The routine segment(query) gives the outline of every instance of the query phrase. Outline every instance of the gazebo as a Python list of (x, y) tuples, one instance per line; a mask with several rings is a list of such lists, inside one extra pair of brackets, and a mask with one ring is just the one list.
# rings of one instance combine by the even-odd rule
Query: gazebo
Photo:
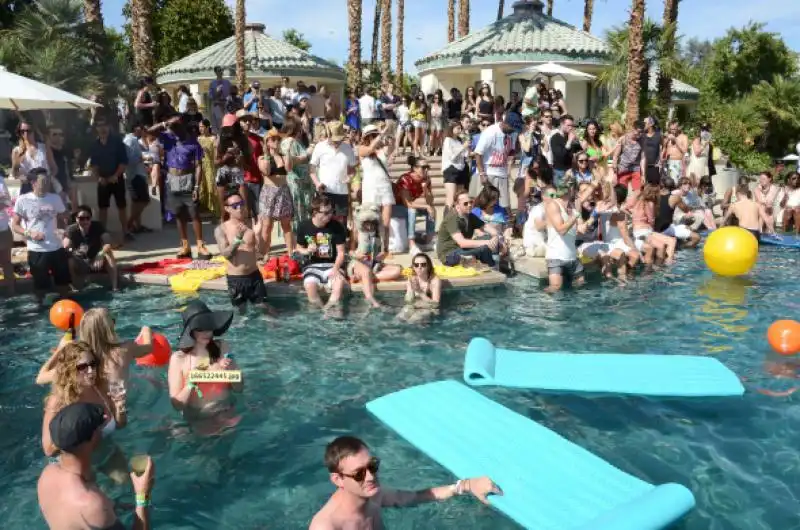
[[(439, 89), (446, 93), (454, 87), (463, 91), (470, 85), (477, 89), (482, 82), (489, 84), (494, 95), (502, 95), (507, 101), (512, 92), (517, 92), (521, 98), (531, 79), (528, 75), (511, 73), (526, 67), (542, 63), (553, 62), (596, 77), (610, 62), (610, 49), (604, 40), (545, 14), (541, 0), (518, 0), (513, 5), (513, 13), (481, 29), (452, 42), (445, 47), (424, 57), (416, 62), (422, 91), (429, 93)], [(611, 98), (606, 90), (587, 80), (565, 81), (554, 76), (552, 85), (563, 92), (569, 112), (578, 119), (596, 115)], [(673, 87), (677, 89), (673, 100), (675, 104), (685, 104), (697, 99), (697, 90), (674, 79)]]
[[(306, 52), (290, 44), (267, 35), (263, 24), (253, 23), (246, 26), (245, 35), (245, 53), (246, 73), (248, 82), (259, 80), (264, 88), (279, 84), (282, 77), (289, 77), (293, 83), (302, 80), (308, 85), (326, 86), (329, 92), (342, 96), (345, 82), (345, 71), (337, 65)], [(187, 84), (202, 108), (205, 102), (210, 82), (216, 78), (214, 71), (214, 67), (223, 67), (225, 77), (235, 80), (236, 46), (235, 37), (232, 36), (159, 69), (156, 80), (159, 85), (171, 92), (175, 92), (180, 84)]]

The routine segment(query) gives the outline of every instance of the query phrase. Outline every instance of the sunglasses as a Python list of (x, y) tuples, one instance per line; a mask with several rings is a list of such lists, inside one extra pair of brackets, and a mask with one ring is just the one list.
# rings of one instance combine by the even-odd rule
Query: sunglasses
[(373, 476), (376, 476), (379, 470), (380, 464), (380, 459), (376, 457), (372, 457), (366, 466), (358, 469), (354, 472), (352, 474), (348, 474), (340, 472), (339, 474), (345, 477), (350, 478), (361, 484), (366, 478), (366, 474), (368, 470)]
[(79, 363), (76, 367), (79, 372), (83, 372), (87, 370), (89, 368), (96, 369), (98, 365), (98, 364), (97, 360), (93, 360), (86, 363)]
[(91, 220), (91, 216), (81, 215), (82, 216), (77, 216), (77, 219), (80, 221), (87, 220)]
[(426, 268), (427, 266), (427, 262), (415, 262), (413, 265), (414, 268)]
[(24, 129), (20, 129), (20, 133), (25, 133), (32, 132), (32, 129), (26, 128)]
[(417, 166), (421, 169), (425, 170), (429, 170), (430, 168), (430, 166), (428, 165), (425, 165), (421, 166)]
[(576, 162), (581, 163), (586, 163), (589, 161), (586, 159), (580, 159)]
[(230, 204), (227, 204), (226, 206), (235, 210), (237, 210), (241, 209), (244, 205), (244, 201), (241, 201)]
[(468, 206), (472, 204), (472, 201), (463, 201), (460, 203), (464, 206)]
[(317, 213), (324, 216), (332, 216), (333, 214), (333, 210), (319, 210)]

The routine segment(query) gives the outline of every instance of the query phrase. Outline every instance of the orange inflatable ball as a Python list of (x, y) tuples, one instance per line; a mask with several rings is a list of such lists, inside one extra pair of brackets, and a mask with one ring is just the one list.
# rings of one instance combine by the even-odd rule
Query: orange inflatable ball
[(70, 328), (70, 317), (74, 315), (73, 327), (77, 328), (83, 316), (84, 312), (81, 306), (73, 300), (63, 299), (58, 301), (51, 307), (50, 314), (50, 321), (55, 327), (63, 331), (68, 331)]
[[(153, 333), (153, 349), (149, 354), (139, 358), (136, 361), (137, 365), (142, 366), (157, 367), (167, 365), (169, 362), (172, 350), (168, 340), (164, 335), (157, 333)], [(142, 339), (137, 338), (136, 342), (140, 344)]]
[(792, 320), (778, 320), (769, 327), (767, 334), (768, 341), (770, 345), (779, 355), (790, 356), (800, 353), (800, 322)]

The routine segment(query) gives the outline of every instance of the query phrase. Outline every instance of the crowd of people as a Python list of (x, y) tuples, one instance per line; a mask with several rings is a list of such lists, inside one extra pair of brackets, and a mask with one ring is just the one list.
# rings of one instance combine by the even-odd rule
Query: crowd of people
[[(97, 182), (97, 213), (77, 203), (73, 178), (75, 165), (64, 146), (64, 131), (54, 126), (42, 132), (22, 117), (17, 128), (19, 143), (12, 152), (11, 174), (22, 181), (21, 193), (6, 216), (11, 202), (0, 181), (0, 267), (9, 272), (12, 232), (26, 239), (28, 264), (40, 300), (52, 281), (62, 294), (90, 272), (108, 271), (115, 289), (118, 284), (114, 246), (104, 227), (113, 201), (125, 242), (152, 230), (141, 222), (152, 197), (160, 197), (161, 216), (177, 225), (180, 258), (211, 259), (201, 223), (208, 216), (215, 221), (214, 238), (227, 263), (230, 297), (238, 308), (249, 302), (264, 303), (264, 289), (257, 277), (259, 262), (270, 258), (275, 225), (280, 226), (288, 257), (301, 267), (308, 300), (315, 306), (337, 306), (347, 280), (362, 282), (367, 300), (377, 306), (374, 283), (399, 279), (401, 272), (391, 261), (391, 249), (420, 256), (434, 245), (438, 259), (447, 266), (463, 265), (513, 270), (513, 260), (523, 255), (546, 258), (551, 290), (572, 279), (580, 283), (586, 263), (596, 262), (606, 277), (627, 278), (640, 263), (672, 262), (676, 247), (698, 245), (701, 232), (733, 221), (755, 232), (775, 233), (775, 208), (783, 209), (783, 228), (800, 230), (800, 192), (796, 173), (781, 188), (765, 172), (752, 192), (746, 178), (720, 202), (711, 182), (714, 172), (712, 134), (706, 125), (691, 139), (674, 120), (663, 130), (652, 116), (626, 131), (616, 122), (605, 129), (593, 118), (576, 124), (559, 91), (534, 82), (521, 97), (513, 92), (508, 103), (487, 85), (450, 90), (447, 100), (440, 89), (427, 95), (416, 86), (399, 96), (392, 85), (350, 93), (341, 107), (334, 92), (287, 78), (265, 90), (254, 80), (242, 96), (219, 68), (208, 92), (207, 118), (186, 86), (179, 88), (177, 105), (148, 78), (143, 79), (129, 115), (122, 115), (129, 131), (125, 136), (115, 133), (103, 113), (92, 115), (93, 140), (87, 150), (87, 170)], [(445, 194), (444, 215), (435, 208), (429, 161), (440, 156)], [(394, 180), (390, 170), (398, 155), (405, 156), (410, 170)], [(424, 233), (416, 230), (420, 216), (424, 221)], [(13, 274), (4, 275), (13, 290)], [(320, 292), (331, 292), (325, 305)]]

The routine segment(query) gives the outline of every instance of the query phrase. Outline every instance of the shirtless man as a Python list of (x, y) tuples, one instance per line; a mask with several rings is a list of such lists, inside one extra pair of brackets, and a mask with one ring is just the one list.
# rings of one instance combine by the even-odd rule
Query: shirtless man
[(762, 206), (751, 198), (752, 195), (747, 184), (740, 184), (736, 189), (736, 202), (731, 203), (725, 215), (723, 222), (723, 226), (727, 224), (731, 216), (735, 215), (738, 222), (738, 226), (751, 232), (759, 240), (763, 221), (762, 212)]
[[(670, 122), (668, 129), (668, 134), (665, 138), (662, 150), (669, 176), (678, 182), (684, 174), (685, 170), (685, 156), (688, 150), (689, 144), (687, 135), (683, 133), (678, 122), (674, 120)], [(693, 185), (698, 185), (695, 181)]]
[[(244, 215), (246, 204), (238, 190), (229, 191), (224, 200), (224, 207), (229, 216), (228, 220), (220, 224), (215, 230), (215, 237), (220, 254), (226, 259), (226, 272), (228, 291), (232, 303), (242, 314), (246, 309), (247, 303), (256, 304), (266, 308), (266, 288), (257, 263), (256, 250), (257, 246), (256, 232), (245, 224)], [(256, 226), (255, 230), (260, 230), (260, 226)]]
[[(39, 504), (44, 518), (50, 530), (126, 530), (115, 514), (113, 501), (104, 494), (94, 482), (91, 461), (92, 453), (100, 442), (102, 428), (105, 422), (103, 406), (87, 403), (75, 403), (64, 408), (54, 417), (49, 426), (51, 438), (61, 451), (59, 461), (48, 465), (41, 474), (37, 487)], [(152, 460), (148, 458), (145, 470), (141, 477), (132, 472), (130, 476), (136, 496), (136, 504), (131, 529), (136, 530), (150, 530), (149, 514), (150, 498), (155, 474)]]
[(768, 234), (775, 234), (774, 204), (780, 189), (773, 184), (773, 178), (771, 172), (765, 171), (759, 175), (759, 184), (754, 191), (754, 196), (755, 202), (759, 205), (761, 222), (763, 227), (763, 231)]
[(384, 489), (380, 486), (378, 475), (380, 460), (372, 456), (366, 444), (360, 439), (350, 436), (343, 436), (336, 439), (327, 446), (325, 454), (325, 462), (330, 472), (330, 480), (338, 489), (312, 520), (308, 530), (384, 530), (381, 513), (382, 507), (406, 507), (421, 503), (446, 500), (458, 495), (469, 493), (485, 504), (488, 504), (487, 494), (502, 495), (502, 491), (487, 477), (458, 480), (455, 484), (414, 491), (404, 491)]

